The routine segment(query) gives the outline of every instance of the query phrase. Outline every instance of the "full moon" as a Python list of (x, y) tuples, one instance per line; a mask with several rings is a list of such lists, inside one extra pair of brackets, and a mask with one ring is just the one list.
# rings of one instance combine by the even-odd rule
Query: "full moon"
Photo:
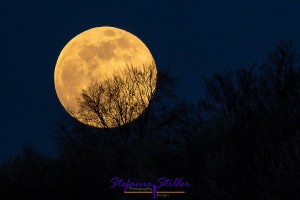
[[(129, 123), (126, 119), (123, 123), (118, 123), (107, 120), (108, 122), (104, 125), (96, 121), (92, 122), (88, 122), (81, 117), (76, 117), (80, 109), (82, 110), (79, 100), (83, 92), (89, 89), (92, 84), (100, 82), (105, 83), (106, 79), (119, 77), (122, 79), (127, 79), (125, 71), (130, 66), (140, 71), (149, 69), (154, 66), (154, 71), (155, 85), (156, 83), (156, 69), (154, 60), (149, 50), (143, 42), (134, 35), (124, 30), (113, 27), (96, 27), (83, 32), (78, 35), (69, 41), (62, 50), (57, 60), (54, 73), (54, 83), (56, 92), (59, 100), (67, 112), (81, 122), (91, 126), (102, 128), (112, 128)], [(130, 121), (134, 120), (142, 114), (145, 108), (140, 108), (137, 113), (131, 116)], [(102, 117), (105, 120), (109, 118), (105, 112)], [(136, 100), (130, 101), (133, 104), (138, 101), (135, 96)], [(135, 94), (141, 91), (136, 89)], [(146, 91), (142, 91), (144, 96)], [(146, 102), (146, 108), (147, 106), (149, 102)], [(111, 114), (116, 111), (110, 111)], [(150, 90), (154, 91), (155, 87)], [(127, 96), (125, 99), (131, 98)], [(141, 88), (139, 86), (135, 88)]]

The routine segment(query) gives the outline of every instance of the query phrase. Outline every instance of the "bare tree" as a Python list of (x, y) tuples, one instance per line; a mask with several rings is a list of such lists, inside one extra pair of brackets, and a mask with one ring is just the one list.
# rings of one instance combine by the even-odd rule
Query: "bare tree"
[(156, 69), (154, 64), (149, 66), (145, 66), (141, 69), (131, 66), (127, 66), (127, 69), (112, 77), (107, 77), (105, 80), (92, 83), (87, 90), (83, 90), (81, 95), (78, 99), (80, 109), (75, 114), (75, 118), (87, 124), (102, 128), (112, 128), (121, 126), (130, 122), (137, 118), (149, 105), (154, 95), (156, 83)]
[(215, 196), (219, 195), (223, 197), (227, 195), (232, 199), (239, 199), (245, 196), (251, 196), (251, 199), (277, 199), (286, 198), (295, 199), (299, 198), (299, 154), (300, 84), (299, 56), (293, 43), (289, 41), (281, 41), (269, 55), (268, 60), (260, 66), (254, 65), (244, 69), (230, 70), (224, 73), (216, 73), (211, 80), (206, 80), (207, 97), (200, 105), (202, 117), (206, 121), (205, 126), (207, 134), (206, 139), (210, 137), (214, 139), (209, 141), (210, 146), (206, 152), (207, 158), (198, 158), (211, 167), (212, 170), (207, 170), (205, 174), (217, 180), (214, 184), (220, 184), (223, 186), (211, 186), (212, 192)]
[[(145, 65), (141, 68), (130, 65), (118, 76), (108, 77), (105, 80), (92, 83), (86, 90), (83, 90), (80, 97), (78, 97), (78, 102), (80, 107), (77, 112), (73, 112), (73, 117), (82, 122), (101, 129), (95, 132), (105, 132), (112, 136), (117, 135), (121, 136), (123, 144), (136, 143), (144, 139), (145, 136), (158, 131), (165, 127), (171, 126), (178, 119), (184, 108), (183, 104), (181, 105), (177, 104), (176, 97), (173, 93), (173, 88), (175, 80), (168, 72), (157, 72), (154, 64), (147, 66)], [(66, 129), (60, 124), (62, 132), (66, 132)]]

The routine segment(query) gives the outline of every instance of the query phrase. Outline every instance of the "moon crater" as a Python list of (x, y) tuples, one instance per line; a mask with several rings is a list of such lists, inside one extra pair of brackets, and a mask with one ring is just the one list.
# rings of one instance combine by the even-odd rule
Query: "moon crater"
[(106, 36), (110, 36), (110, 37), (115, 35), (115, 32), (112, 30), (105, 30), (104, 33)]
[(94, 58), (98, 51), (98, 48), (95, 46), (91, 45), (87, 45), (86, 47), (85, 45), (83, 49), (79, 51), (79, 55), (82, 60), (86, 62), (90, 62), (90, 60)]
[(114, 52), (115, 48), (116, 50), (116, 45), (111, 42), (103, 42), (99, 48), (98, 47), (98, 52), (97, 57), (98, 55), (99, 59), (104, 60), (110, 60), (112, 58), (117, 56)]

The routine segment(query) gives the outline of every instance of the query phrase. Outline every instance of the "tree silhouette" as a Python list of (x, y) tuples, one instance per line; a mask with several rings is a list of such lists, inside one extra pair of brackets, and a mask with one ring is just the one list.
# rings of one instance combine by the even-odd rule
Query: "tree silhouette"
[[(58, 125), (58, 133), (55, 138), (58, 145), (58, 155), (52, 159), (29, 146), (24, 147), (20, 154), (0, 166), (0, 199), (96, 199), (139, 199), (143, 196), (125, 196), (120, 192), (108, 189), (109, 181), (114, 176), (152, 182), (161, 177), (182, 177), (192, 184), (184, 196), (172, 196), (172, 199), (246, 199), (268, 200), (291, 199), (299, 200), (300, 196), (300, 77), (299, 55), (293, 43), (288, 41), (281, 41), (269, 55), (268, 60), (262, 64), (234, 70), (230, 69), (222, 73), (217, 73), (210, 79), (205, 80), (206, 97), (196, 105), (178, 101), (172, 91), (175, 80), (168, 73), (158, 72), (157, 77), (156, 89), (149, 87), (144, 90), (145, 97), (140, 95), (136, 96), (136, 91), (141, 91), (137, 85), (149, 82), (151, 76), (128, 67), (128, 80), (117, 77), (101, 82), (95, 83), (83, 93), (79, 100), (82, 107), (78, 115), (88, 122), (101, 124), (101, 129), (85, 125), (69, 116)], [(135, 114), (141, 111), (136, 108), (142, 108), (142, 115), (136, 118)], [(114, 122), (116, 128), (108, 128)]]
[[(210, 189), (215, 196), (229, 196), (233, 199), (277, 199), (289, 197), (295, 199), (300, 196), (297, 191), (300, 187), (299, 182), (299, 167), (299, 146), (294, 143), (299, 140), (300, 104), (300, 85), (299, 56), (293, 43), (288, 41), (280, 41), (274, 50), (270, 52), (268, 60), (260, 66), (254, 65), (244, 69), (234, 70), (230, 69), (222, 74), (216, 73), (211, 80), (205, 80), (207, 92), (207, 97), (199, 106), (202, 118), (205, 123), (205, 140), (212, 139), (208, 148), (210, 152), (206, 152), (206, 158), (198, 158), (216, 168), (212, 171), (208, 170), (206, 174), (210, 174), (211, 179), (220, 181), (218, 185), (213, 185)], [(290, 165), (291, 169), (287, 168), (286, 163)], [(284, 187), (288, 185), (294, 187)], [(203, 170), (205, 166), (201, 165)]]
[(125, 70), (120, 72), (119, 74), (112, 77), (108, 77), (104, 80), (93, 83), (89, 86), (87, 90), (84, 90), (78, 100), (80, 107), (79, 111), (74, 116), (80, 121), (102, 128), (112, 128), (121, 126), (127, 124), (137, 118), (147, 108), (154, 96), (156, 83), (156, 68), (154, 63), (153, 65), (145, 66), (141, 69), (133, 66), (128, 66)]
[(103, 128), (95, 132), (108, 132), (112, 135), (117, 135), (121, 136), (123, 144), (132, 143), (136, 143), (142, 140), (146, 135), (166, 126), (170, 126), (179, 115), (178, 114), (185, 106), (177, 104), (176, 106), (170, 104), (170, 99), (177, 99), (172, 90), (174, 82), (174, 78), (167, 73), (162, 72), (157, 74), (156, 69), (154, 64), (148, 66), (144, 66), (142, 70), (132, 66), (128, 66), (125, 71), (122, 72), (122, 76), (113, 76), (102, 81), (96, 82), (90, 85), (87, 90), (83, 90), (81, 95), (78, 99), (80, 109), (76, 112), (73, 111), (73, 117), (84, 123)]
[[(154, 181), (158, 174), (165, 176), (167, 172), (175, 176), (179, 169), (183, 172), (184, 168), (176, 163), (178, 160), (178, 154), (172, 151), (180, 144), (170, 144), (170, 141), (181, 141), (172, 131), (177, 128), (184, 115), (186, 108), (185, 104), (176, 102), (176, 97), (173, 93), (173, 87), (175, 79), (167, 72), (158, 72), (158, 77), (155, 92), (148, 93), (148, 108), (145, 102), (139, 102), (145, 109), (142, 115), (132, 122), (121, 125), (125, 121), (127, 116), (132, 117), (132, 115), (127, 115), (121, 110), (113, 111), (119, 107), (114, 107), (115, 103), (115, 97), (104, 103), (113, 105), (108, 107), (114, 115), (114, 122), (120, 121), (118, 126), (114, 128), (105, 127), (100, 129), (91, 127), (78, 122), (72, 118), (67, 118), (68, 121), (64, 121), (58, 124), (58, 133), (55, 138), (59, 146), (59, 157), (66, 174), (69, 174), (67, 166), (72, 167), (76, 173), (65, 179), (70, 180), (75, 184), (82, 185), (84, 181), (89, 182), (89, 184), (94, 185), (99, 181), (108, 183), (109, 179), (117, 175), (123, 177), (136, 177), (149, 179)], [(98, 83), (97, 83), (84, 92), (81, 101), (82, 107), (89, 111), (79, 114), (93, 116), (88, 118), (94, 119), (98, 123), (102, 123), (97, 112), (102, 112), (101, 108), (92, 105), (100, 105), (94, 102), (100, 101), (96, 93), (102, 97), (101, 91), (107, 86), (105, 94), (113, 93), (111, 96), (119, 96), (119, 91), (125, 87), (132, 88), (130, 80), (128, 85), (117, 77)], [(133, 76), (137, 79), (135, 84), (145, 82), (147, 82), (145, 75), (130, 68), (126, 73), (132, 73), (128, 77)], [(140, 112), (132, 105), (127, 105), (128, 101), (134, 102), (137, 100), (131, 100), (126, 97), (118, 104), (125, 104), (120, 106), (127, 112)], [(70, 177), (84, 177), (80, 182)], [(133, 93), (129, 98), (135, 98)], [(103, 118), (104, 121), (110, 118)], [(171, 169), (166, 166), (172, 166)]]

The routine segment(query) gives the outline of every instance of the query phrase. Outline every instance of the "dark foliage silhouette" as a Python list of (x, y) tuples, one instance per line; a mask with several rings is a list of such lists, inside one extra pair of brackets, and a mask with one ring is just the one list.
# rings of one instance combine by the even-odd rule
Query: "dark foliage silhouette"
[[(109, 180), (116, 176), (144, 181), (154, 181), (159, 177), (181, 177), (189, 181), (191, 185), (184, 196), (172, 196), (171, 199), (207, 199), (212, 200), (226, 199), (230, 200), (241, 199), (273, 200), (280, 199), (300, 199), (300, 76), (299, 55), (293, 43), (289, 41), (280, 41), (270, 53), (266, 62), (235, 70), (229, 69), (222, 73), (217, 73), (210, 79), (205, 79), (206, 97), (196, 105), (178, 101), (172, 92), (175, 81), (168, 73), (159, 72), (155, 94), (149, 95), (149, 106), (142, 115), (132, 122), (119, 127), (98, 129), (84, 125), (68, 116), (58, 124), (58, 132), (54, 138), (58, 145), (58, 155), (54, 158), (42, 154), (30, 146), (26, 146), (19, 155), (4, 163), (0, 170), (0, 199), (144, 199), (148, 196), (126, 196), (120, 191), (109, 189)], [(88, 102), (96, 102), (99, 93), (98, 88), (110, 86), (97, 83), (90, 88), (92, 90), (83, 92), (82, 107), (86, 111), (87, 101), (83, 95), (89, 95)], [(117, 120), (122, 120), (123, 112), (118, 113)], [(125, 83), (120, 83), (119, 87), (123, 87)]]
[(202, 194), (202, 198), (227, 199), (295, 199), (299, 198), (300, 185), (299, 166), (300, 157), (299, 153), (300, 91), (299, 55), (296, 51), (293, 43), (288, 41), (281, 41), (269, 55), (268, 61), (259, 66), (255, 65), (239, 70), (229, 70), (222, 74), (216, 73), (211, 80), (205, 80), (207, 91), (207, 98), (199, 104), (199, 108), (205, 127), (204, 135), (201, 139), (201, 146), (195, 147), (190, 151), (204, 151), (205, 153), (199, 155), (200, 162), (199, 177), (206, 189), (206, 193)]

